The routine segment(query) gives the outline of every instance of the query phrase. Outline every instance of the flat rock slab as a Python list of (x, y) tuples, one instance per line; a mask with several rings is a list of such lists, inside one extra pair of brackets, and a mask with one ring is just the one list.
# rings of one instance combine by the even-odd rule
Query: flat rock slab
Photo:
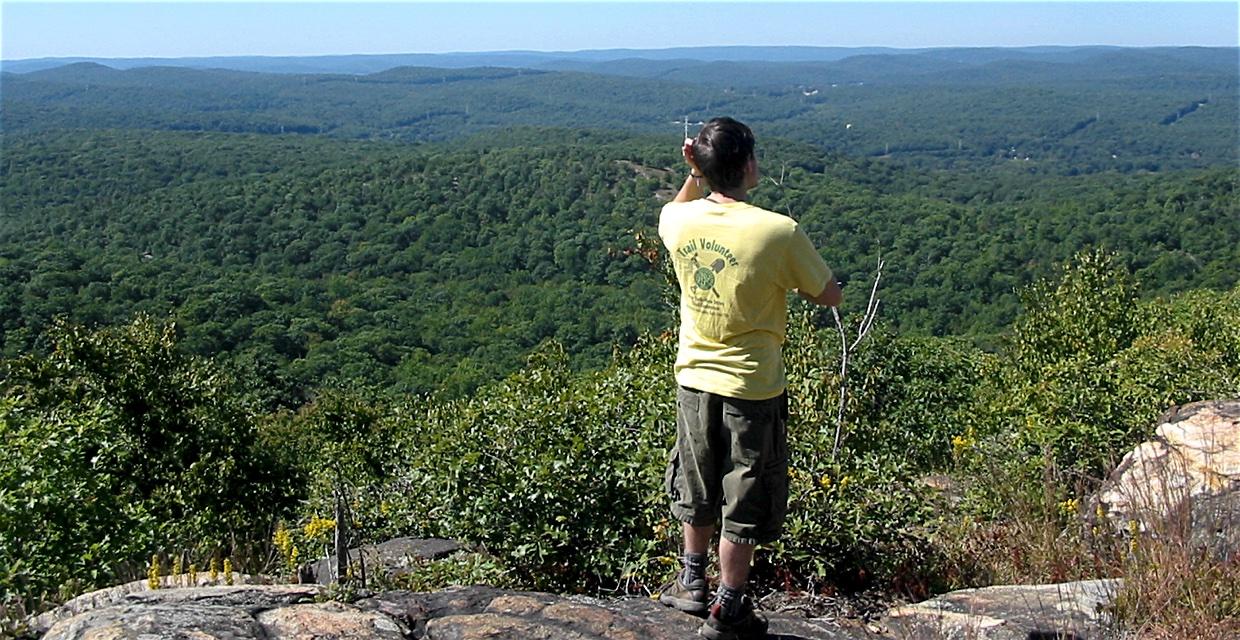
[(42, 637), (46, 640), (115, 640), (169, 638), (204, 640), (263, 640), (268, 637), (258, 622), (243, 610), (223, 607), (179, 603), (169, 604), (115, 605), (88, 611), (58, 622)]
[[(151, 591), (147, 580), (139, 580), (87, 593), (72, 599), (56, 609), (36, 616), (30, 622), (31, 629), (37, 634), (44, 634), (56, 623), (82, 613), (116, 604), (142, 604), (162, 602), (190, 602), (201, 599), (207, 604), (228, 606), (244, 601), (259, 610), (296, 602), (313, 600), (320, 590), (318, 586), (292, 585), (273, 585), (260, 591), (252, 589), (252, 585), (270, 585), (268, 577), (235, 573), (232, 577), (233, 585), (225, 585), (226, 578), (218, 575), (215, 583), (211, 583), (208, 573), (199, 572), (197, 579), (198, 588), (175, 588), (190, 585), (189, 574), (161, 577), (159, 590)], [(212, 584), (219, 584), (202, 593), (201, 588)]]
[[(368, 575), (398, 575), (407, 571), (418, 562), (443, 558), (464, 548), (461, 544), (452, 540), (432, 538), (414, 538), (402, 537), (375, 544), (350, 549), (348, 554), (351, 566), (364, 564)], [(300, 570), (301, 582), (329, 585), (336, 581), (337, 557), (331, 556), (302, 566)]]
[(379, 640), (405, 640), (409, 631), (396, 620), (378, 612), (366, 611), (338, 602), (293, 605), (259, 613), (256, 618), (271, 640), (295, 639), (340, 640), (359, 638)]
[(889, 611), (879, 625), (881, 631), (898, 638), (926, 638), (988, 640), (1023, 640), (1038, 639), (1085, 640), (1104, 637), (1100, 608), (1111, 601), (1121, 584), (1119, 580), (1091, 580), (1059, 584), (997, 586), (956, 591), (920, 603), (895, 608)]
[[(53, 624), (42, 634), (43, 640), (101, 640), (179, 638), (201, 640), (331, 640), (342, 639), (407, 640), (695, 640), (702, 620), (665, 607), (648, 598), (634, 597), (607, 599), (511, 591), (483, 586), (453, 588), (433, 593), (385, 592), (350, 603), (316, 601), (324, 594), (320, 585), (239, 585), (131, 591), (113, 588), (82, 599), (74, 608), (56, 613)], [(858, 640), (877, 637), (860, 626), (843, 628), (826, 619), (807, 619), (788, 613), (773, 613), (768, 640)]]
[[(433, 593), (389, 592), (357, 602), (355, 606), (382, 612), (403, 622), (411, 631), (411, 637), (420, 640), (641, 640), (688, 640), (696, 638), (701, 619), (669, 609), (648, 598), (632, 597), (606, 600), (577, 596), (565, 597), (542, 593), (509, 591), (488, 587), (477, 586), (451, 589)], [(856, 640), (873, 637), (861, 628), (842, 629), (828, 622), (804, 619), (784, 614), (772, 614), (770, 640)]]

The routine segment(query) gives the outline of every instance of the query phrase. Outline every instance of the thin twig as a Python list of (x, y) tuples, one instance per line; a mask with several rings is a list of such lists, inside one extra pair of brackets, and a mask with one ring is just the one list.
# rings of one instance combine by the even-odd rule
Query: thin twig
[(840, 397), (837, 412), (837, 421), (832, 454), (833, 461), (837, 456), (842, 442), (844, 427), (844, 415), (847, 397), (847, 370), (851, 353), (857, 349), (868, 335), (876, 320), (881, 301), (877, 294), (886, 262), (880, 257), (877, 264), (874, 281), (864, 314), (859, 322), (856, 337), (849, 346), (847, 333), (837, 307), (832, 307), (832, 314), (841, 340)]
[(832, 455), (833, 462), (841, 443), (844, 420), (844, 413), (847, 388), (847, 381), (846, 377), (849, 353), (846, 334), (837, 307), (832, 307), (832, 314), (841, 339), (840, 395), (837, 416), (837, 422)]

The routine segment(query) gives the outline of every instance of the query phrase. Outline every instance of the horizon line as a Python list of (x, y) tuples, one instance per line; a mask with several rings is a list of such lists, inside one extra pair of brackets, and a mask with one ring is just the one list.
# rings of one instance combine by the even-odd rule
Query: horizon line
[(685, 51), (716, 49), (811, 49), (824, 50), (885, 49), (908, 52), (934, 50), (973, 49), (1019, 49), (1042, 48), (1075, 49), (1098, 48), (1129, 49), (1240, 49), (1240, 45), (1168, 44), (1129, 45), (1097, 43), (1093, 44), (1035, 44), (1013, 45), (947, 45), (906, 47), (887, 45), (772, 45), (755, 44), (735, 45), (700, 45), (673, 47), (636, 48), (630, 47), (612, 47), (592, 49), (506, 49), (439, 52), (423, 52), (415, 51), (376, 53), (242, 54), (185, 55), (179, 56), (107, 56), (85, 55), (46, 56), (22, 58), (5, 58), (0, 55), (0, 62), (15, 62), (82, 59), (101, 60), (179, 60), (235, 58), (269, 58), (276, 59), (299, 58), (414, 56), (456, 56), (514, 54), (536, 54), (540, 55), (575, 54), (598, 52), (640, 52)]

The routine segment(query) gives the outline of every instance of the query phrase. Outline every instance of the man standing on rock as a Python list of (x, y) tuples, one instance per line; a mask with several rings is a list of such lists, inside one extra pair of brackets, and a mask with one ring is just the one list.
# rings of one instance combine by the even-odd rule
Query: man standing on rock
[[(681, 325), (675, 371), (677, 383), (677, 439), (665, 480), (674, 516), (683, 523), (683, 570), (659, 591), (662, 604), (708, 617), (698, 633), (712, 640), (763, 638), (768, 625), (744, 595), (755, 547), (778, 539), (782, 529), (788, 497), (786, 429), (787, 401), (781, 345), (785, 337), (787, 296), (789, 290), (818, 305), (837, 306), (843, 296), (829, 269), (802, 229), (791, 218), (750, 205), (745, 197), (760, 181), (751, 129), (732, 118), (716, 118), (705, 125), (695, 139), (686, 139), (682, 150), (691, 172), (673, 201), (662, 208), (658, 232), (671, 257), (680, 286)], [(707, 550), (719, 525), (720, 588), (711, 600), (706, 580)], [(704, 197), (703, 180), (711, 192)]]

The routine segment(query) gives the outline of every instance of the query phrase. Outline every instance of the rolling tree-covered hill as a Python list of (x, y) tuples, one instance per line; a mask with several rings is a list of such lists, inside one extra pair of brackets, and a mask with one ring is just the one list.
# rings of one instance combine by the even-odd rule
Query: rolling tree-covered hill
[[(395, 586), (413, 589), (482, 582), (553, 591), (649, 593), (676, 563), (680, 540), (660, 489), (674, 426), (675, 295), (655, 230), (659, 209), (685, 178), (677, 117), (735, 116), (754, 125), (764, 177), (751, 201), (797, 218), (845, 286), (844, 319), (851, 327), (868, 299), (875, 264), (885, 261), (876, 329), (845, 357), (828, 313), (793, 304), (787, 345), (790, 514), (783, 539), (758, 556), (754, 586), (828, 593), (871, 587), (904, 597), (959, 587), (1124, 576), (1113, 617), (1133, 637), (1233, 637), (1240, 628), (1240, 573), (1181, 534), (1082, 517), (1110, 462), (1149, 436), (1166, 406), (1240, 394), (1240, 215), (1236, 49), (1046, 48), (908, 51), (770, 48), (229, 60), (239, 68), (113, 67), (86, 61), (0, 77), (0, 627), (0, 635), (21, 635), (26, 615), (90, 589), (184, 567), (281, 576), (321, 553), (336, 525), (363, 544), (402, 536), (453, 538), (481, 550), (418, 568)], [(339, 523), (325, 516), (344, 503), (352, 513)]]
[(1152, 293), (1233, 286), (1240, 271), (1240, 213), (1236, 210), (1237, 78), (1234, 48), (1049, 47), (1014, 49), (855, 50), (742, 48), (583, 52), (561, 55), (517, 52), (440, 57), (373, 57), (300, 60), (310, 74), (162, 66), (119, 69), (87, 61), (2, 76), (0, 177), (0, 343), (8, 356), (40, 349), (45, 327), (60, 313), (89, 324), (116, 324), (139, 310), (178, 319), (187, 347), (200, 354), (225, 354), (266, 381), (272, 395), (293, 398), (330, 380), (358, 380), (397, 390), (462, 392), (515, 368), (530, 349), (548, 338), (562, 342), (579, 368), (599, 365), (613, 348), (672, 322), (653, 229), (660, 204), (673, 193), (683, 172), (676, 118), (730, 114), (754, 125), (767, 177), (754, 199), (799, 219), (844, 281), (861, 281), (881, 256), (887, 263), (883, 316), (902, 332), (991, 336), (1006, 327), (1020, 307), (1015, 290), (1087, 246), (1115, 250)]
[(870, 52), (844, 57), (775, 62), (733, 55), (726, 59), (577, 57), (524, 60), (540, 70), (510, 66), (514, 58), (495, 57), (503, 66), (468, 68), (401, 67), (363, 75), (313, 73), (266, 74), (218, 69), (148, 67), (120, 70), (88, 62), (3, 77), (3, 128), (9, 132), (71, 128), (123, 128), (326, 135), (339, 137), (437, 141), (460, 139), (484, 130), (516, 126), (584, 127), (673, 135), (672, 120), (685, 113), (695, 120), (726, 112), (762, 128), (765, 133), (807, 142), (824, 150), (855, 156), (879, 156), (930, 168), (984, 168), (1017, 160), (1040, 172), (1067, 173), (1235, 166), (1239, 146), (1236, 50), (1224, 48), (1130, 48), (1084, 47), (1037, 49), (947, 49), (916, 52)]
[[(263, 379), (270, 393), (289, 401), (328, 381), (362, 381), (404, 391), (464, 391), (517, 367), (529, 350), (547, 338), (563, 343), (578, 367), (598, 366), (616, 345), (629, 345), (642, 333), (671, 326), (666, 277), (657, 267), (657, 210), (683, 177), (676, 148), (661, 139), (554, 129), (485, 133), (459, 143), (422, 145), (303, 136), (135, 131), (70, 132), (6, 135), (0, 177), (0, 310), (4, 353), (11, 356), (41, 348), (39, 337), (57, 314), (90, 324), (116, 324), (139, 310), (179, 320), (187, 347), (200, 354), (225, 354)], [(824, 154), (802, 143), (764, 139), (763, 164), (769, 177), (753, 196), (756, 203), (798, 217), (843, 281), (864, 282), (879, 256), (887, 261), (883, 316), (894, 326), (913, 333), (992, 335), (1011, 321), (1018, 309), (1016, 290), (1088, 245), (1114, 249), (1155, 294), (1197, 287), (1229, 288), (1240, 274), (1240, 230), (1234, 169), (1138, 175), (1098, 174), (1064, 177), (1010, 169), (979, 174), (906, 170), (880, 160), (854, 160)]]

